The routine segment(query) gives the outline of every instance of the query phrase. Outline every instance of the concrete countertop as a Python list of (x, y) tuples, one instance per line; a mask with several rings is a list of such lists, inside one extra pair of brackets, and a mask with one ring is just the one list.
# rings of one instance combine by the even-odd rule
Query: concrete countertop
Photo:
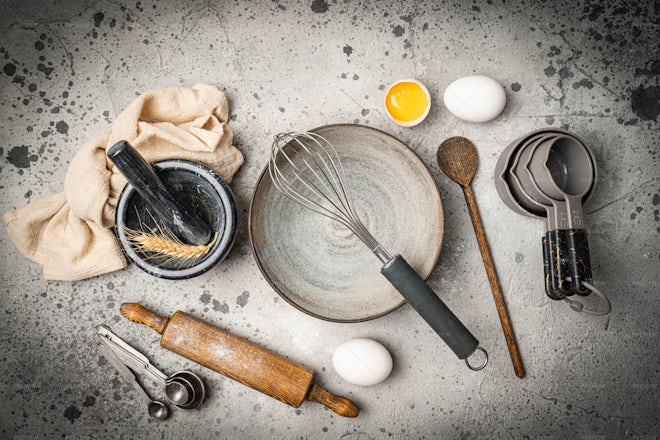
[[(109, 124), (136, 96), (148, 89), (209, 83), (224, 91), (230, 102), (229, 124), (246, 161), (232, 183), (239, 209), (239, 235), (229, 258), (208, 273), (185, 282), (155, 279), (131, 264), (127, 269), (76, 282), (45, 281), (39, 268), (16, 251), (4, 227), (0, 228), (0, 393), (0, 438), (47, 438), (416, 439), (455, 438), (653, 438), (659, 437), (659, 327), (660, 189), (658, 160), (660, 97), (660, 8), (659, 1), (577, 2), (560, 6), (561, 2), (488, 0), (471, 2), (315, 1), (206, 2), (78, 0), (55, 2), (0, 0), (0, 212), (7, 212), (61, 191), (68, 164), (81, 145)], [(357, 123), (377, 127), (402, 139), (424, 160), (438, 184), (445, 210), (444, 243), (429, 284), (470, 327), (492, 358), (486, 370), (471, 373), (408, 306), (373, 321), (354, 324), (329, 323), (306, 315), (283, 301), (263, 278), (251, 254), (246, 217), (256, 180), (267, 160), (273, 134), (289, 129), (304, 130), (331, 123)], [(571, 313), (566, 303), (550, 301), (544, 293), (540, 241), (544, 224), (510, 211), (497, 196), (493, 176), (496, 159), (508, 143), (532, 129), (561, 126), (585, 138), (596, 155), (600, 181), (586, 209), (594, 283), (609, 295), (614, 311), (606, 318)], [(354, 400), (363, 412), (355, 419), (345, 419), (310, 401), (296, 410), (158, 347), (158, 334), (121, 318), (119, 304), (137, 300), (165, 315), (183, 310), (314, 368), (321, 385)], [(196, 411), (177, 410), (163, 424), (148, 418), (145, 404), (95, 350), (89, 336), (96, 325), (105, 323), (167, 372), (188, 368), (204, 376), (209, 392), (206, 403)], [(473, 186), (528, 375), (522, 380), (514, 375), (461, 190), (438, 169), (434, 153), (441, 141), (454, 134), (468, 137), (478, 146), (480, 165)], [(442, 104), (442, 92), (454, 79), (471, 74), (487, 74), (504, 86), (509, 101), (503, 113), (491, 123), (472, 124), (455, 119)], [(331, 356), (338, 344), (356, 337), (373, 337), (391, 350), (395, 365), (391, 378), (379, 385), (362, 389), (344, 382), (333, 370)], [(433, 108), (427, 119), (416, 128), (398, 128), (383, 111), (386, 86), (403, 77), (421, 80), (432, 94)], [(163, 397), (154, 384), (146, 381), (151, 394)]]

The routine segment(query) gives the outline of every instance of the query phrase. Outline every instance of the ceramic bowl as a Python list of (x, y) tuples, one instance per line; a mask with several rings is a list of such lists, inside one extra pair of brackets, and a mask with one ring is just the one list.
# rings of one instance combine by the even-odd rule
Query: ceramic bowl
[[(251, 204), (249, 218), (249, 233), (255, 259), (263, 275), (280, 296), (297, 308), (313, 316), (330, 321), (349, 322), (369, 320), (393, 311), (406, 302), (380, 273), (381, 262), (356, 236), (345, 227), (286, 198), (274, 187), (266, 167), (258, 180)], [(443, 229), (443, 211), (440, 196), (433, 177), (418, 156), (401, 141), (386, 133), (369, 127), (348, 124), (327, 126), (311, 130), (331, 141), (338, 152), (357, 211), (367, 228), (390, 253), (403, 255), (422, 278), (427, 278), (435, 266), (440, 252)]]

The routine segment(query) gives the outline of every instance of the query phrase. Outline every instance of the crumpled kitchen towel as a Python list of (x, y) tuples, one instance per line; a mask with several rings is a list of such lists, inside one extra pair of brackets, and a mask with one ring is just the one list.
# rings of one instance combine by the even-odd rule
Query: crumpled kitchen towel
[(228, 114), (228, 103), (224, 94), (213, 85), (199, 84), (191, 88), (172, 88), (152, 90), (141, 95), (118, 115), (111, 127), (100, 132), (87, 142), (74, 157), (66, 174), (63, 193), (53, 194), (19, 209), (4, 214), (9, 236), (19, 251), (42, 268), (45, 279), (74, 281), (121, 269), (126, 266), (126, 261), (111, 228), (114, 224), (114, 213), (119, 194), (126, 183), (125, 179), (107, 158), (105, 150), (120, 140), (127, 140), (148, 162), (176, 158), (186, 159), (202, 163), (215, 171), (228, 184), (243, 162), (242, 153), (231, 145), (233, 135), (227, 124)]

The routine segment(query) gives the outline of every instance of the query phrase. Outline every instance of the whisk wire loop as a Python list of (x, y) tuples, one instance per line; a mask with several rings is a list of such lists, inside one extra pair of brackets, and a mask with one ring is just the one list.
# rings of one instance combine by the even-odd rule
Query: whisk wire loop
[(336, 150), (328, 140), (318, 134), (289, 132), (276, 135), (271, 148), (271, 158), (268, 165), (269, 174), (276, 188), (288, 198), (315, 212), (338, 222), (350, 230), (382, 259), (389, 255), (367, 229), (357, 214), (347, 182), (346, 175)]
[(301, 168), (293, 161), (292, 156), (281, 150), (278, 150), (274, 144), (273, 151), (273, 157), (283, 157), (290, 167), (289, 172), (293, 175), (291, 179), (287, 178), (279, 166), (274, 165), (275, 159), (269, 163), (269, 173), (277, 189), (289, 198), (313, 211), (330, 218), (343, 224), (347, 227), (350, 227), (344, 218), (340, 217), (333, 211), (318, 203), (311, 202), (310, 199), (295, 188), (294, 182), (298, 181), (313, 194), (320, 198), (324, 199), (336, 209), (338, 209), (331, 199), (330, 199), (315, 185), (304, 179), (301, 175)]

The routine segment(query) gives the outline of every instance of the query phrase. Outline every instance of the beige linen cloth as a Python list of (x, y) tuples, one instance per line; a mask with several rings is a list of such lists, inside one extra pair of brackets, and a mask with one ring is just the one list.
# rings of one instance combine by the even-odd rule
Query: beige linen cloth
[(171, 88), (148, 91), (137, 98), (116, 118), (111, 127), (100, 132), (87, 142), (73, 158), (65, 177), (64, 192), (51, 195), (4, 215), (9, 235), (19, 251), (42, 268), (45, 279), (74, 281), (125, 268), (126, 262), (112, 229), (117, 198), (126, 183), (125, 179), (107, 158), (105, 150), (120, 140), (127, 140), (148, 162), (176, 158), (197, 161), (216, 171), (227, 184), (243, 162), (243, 155), (231, 144), (233, 135), (227, 124), (228, 104), (225, 95), (213, 85), (199, 84), (191, 88)]

